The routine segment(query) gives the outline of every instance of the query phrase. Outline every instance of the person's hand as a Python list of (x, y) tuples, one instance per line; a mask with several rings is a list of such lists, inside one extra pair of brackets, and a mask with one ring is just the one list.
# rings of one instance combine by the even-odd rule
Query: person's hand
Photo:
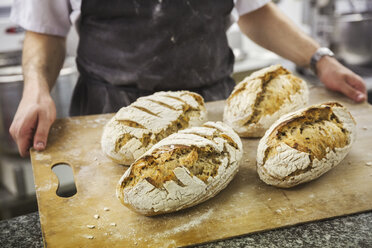
[(29, 149), (32, 145), (36, 150), (40, 151), (45, 149), (49, 130), (56, 117), (56, 107), (49, 93), (50, 92), (38, 93), (25, 91), (24, 95), (19, 105), (9, 131), (11, 135), (17, 144), (20, 155), (25, 158), (29, 153)]
[(331, 90), (340, 92), (356, 102), (361, 102), (367, 100), (367, 95), (365, 83), (364, 83), (362, 78), (341, 64), (335, 59), (327, 56), (325, 56), (319, 60), (316, 66), (317, 68), (317, 73), (320, 80), (327, 88)]

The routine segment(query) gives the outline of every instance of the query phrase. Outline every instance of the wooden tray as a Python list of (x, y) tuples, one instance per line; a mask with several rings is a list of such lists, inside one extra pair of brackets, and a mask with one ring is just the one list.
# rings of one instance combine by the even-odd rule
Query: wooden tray
[[(45, 247), (169, 247), (182, 246), (223, 239), (244, 234), (359, 212), (372, 209), (372, 166), (367, 166), (366, 162), (372, 162), (371, 144), (372, 140), (372, 107), (366, 103), (355, 104), (335, 93), (331, 93), (320, 87), (312, 87), (311, 92), (311, 104), (334, 100), (338, 100), (348, 107), (358, 123), (357, 140), (351, 151), (341, 164), (315, 181), (287, 190), (279, 189), (266, 185), (259, 180), (255, 168), (255, 159), (258, 139), (243, 139), (244, 152), (240, 170), (228, 187), (212, 199), (192, 208), (172, 214), (155, 217), (146, 217), (138, 215), (120, 204), (115, 195), (115, 186), (127, 167), (116, 165), (104, 156), (100, 148), (100, 139), (103, 126), (112, 115), (101, 115), (62, 119), (56, 121), (51, 130), (48, 146), (44, 152), (31, 152), (41, 224)], [(51, 168), (58, 163), (67, 163), (72, 167), (77, 188), (77, 194), (69, 198), (61, 198), (56, 195), (58, 180)], [(210, 120), (221, 120), (224, 101), (207, 103)], [(86, 225), (95, 225), (94, 229), (89, 229)], [(97, 220), (93, 215), (100, 215)]]

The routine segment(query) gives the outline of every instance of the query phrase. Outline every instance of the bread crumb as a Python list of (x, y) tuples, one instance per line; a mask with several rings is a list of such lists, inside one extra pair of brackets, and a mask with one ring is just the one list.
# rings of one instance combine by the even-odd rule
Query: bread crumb
[(87, 235), (86, 238), (89, 239), (94, 239), (94, 236), (90, 235)]
[(116, 223), (110, 223), (111, 226), (116, 226)]
[(285, 213), (286, 209), (287, 208), (279, 208), (274, 211), (279, 214), (283, 214), (284, 211)]
[(103, 234), (106, 236), (109, 234), (105, 233)]
[(101, 217), (97, 214), (96, 213), (93, 217), (96, 219), (99, 219)]
[(95, 227), (95, 225), (85, 225), (90, 229), (96, 228)]
[(368, 130), (367, 126), (363, 126), (362, 129), (364, 130)]
[(103, 211), (104, 210), (105, 211), (109, 211), (109, 208), (108, 207), (104, 207)]
[(372, 162), (366, 162), (367, 167), (368, 166), (372, 166)]
[(268, 198), (268, 201), (271, 201), (271, 198)]
[(245, 162), (250, 162), (250, 160), (248, 159), (246, 159)]

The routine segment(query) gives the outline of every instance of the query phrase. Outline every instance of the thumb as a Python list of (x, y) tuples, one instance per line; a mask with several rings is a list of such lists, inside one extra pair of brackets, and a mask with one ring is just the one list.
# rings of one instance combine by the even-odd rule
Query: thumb
[(45, 115), (39, 115), (37, 126), (37, 127), (34, 138), (33, 147), (38, 151), (44, 150), (46, 146), (48, 136), (49, 132), (52, 122), (47, 119)]

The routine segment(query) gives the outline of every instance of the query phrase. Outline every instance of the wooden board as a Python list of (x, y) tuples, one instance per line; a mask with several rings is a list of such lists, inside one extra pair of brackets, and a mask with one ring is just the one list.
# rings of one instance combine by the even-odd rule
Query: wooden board
[[(127, 167), (114, 164), (104, 156), (100, 148), (100, 139), (103, 125), (113, 115), (101, 115), (62, 119), (57, 121), (52, 127), (47, 149), (42, 152), (31, 152), (41, 224), (45, 247), (169, 247), (182, 246), (205, 242), (311, 221), (364, 211), (372, 209), (372, 166), (367, 166), (365, 162), (372, 162), (371, 144), (372, 140), (372, 107), (366, 103), (362, 104), (355, 104), (335, 93), (331, 93), (320, 87), (312, 87), (311, 92), (311, 104), (334, 100), (338, 100), (348, 107), (358, 123), (357, 140), (351, 151), (341, 164), (315, 181), (290, 189), (279, 189), (266, 185), (259, 180), (255, 168), (255, 159), (258, 139), (243, 139), (244, 155), (239, 172), (227, 188), (213, 198), (201, 204), (183, 211), (158, 217), (143, 217), (122, 206), (115, 196), (115, 186)], [(77, 188), (77, 194), (69, 198), (62, 198), (57, 196), (58, 179), (51, 170), (52, 166), (61, 163), (67, 163), (72, 167)], [(223, 105), (223, 101), (207, 103), (210, 120), (221, 120)], [(95, 229), (89, 229), (86, 225), (95, 225)], [(99, 219), (93, 218), (96, 214), (100, 215)]]

